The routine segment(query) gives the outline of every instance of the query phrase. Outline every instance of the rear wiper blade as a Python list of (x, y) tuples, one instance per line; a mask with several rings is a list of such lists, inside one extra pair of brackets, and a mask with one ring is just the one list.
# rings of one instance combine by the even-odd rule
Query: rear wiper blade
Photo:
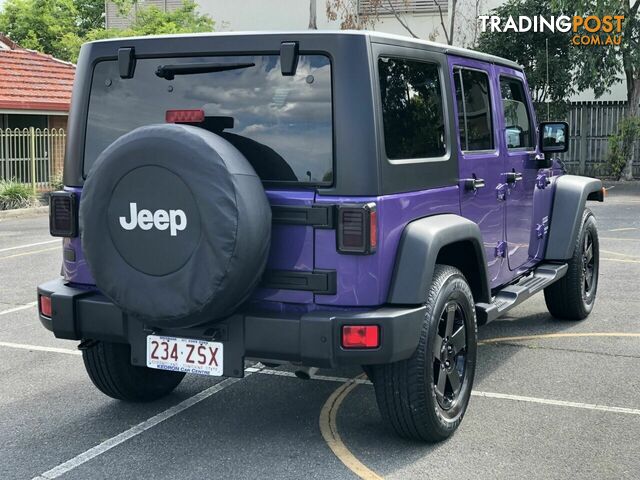
[(169, 80), (173, 80), (176, 75), (185, 75), (226, 71), (254, 67), (256, 63), (184, 63), (186, 64), (164, 65), (159, 65), (155, 73), (159, 77)]

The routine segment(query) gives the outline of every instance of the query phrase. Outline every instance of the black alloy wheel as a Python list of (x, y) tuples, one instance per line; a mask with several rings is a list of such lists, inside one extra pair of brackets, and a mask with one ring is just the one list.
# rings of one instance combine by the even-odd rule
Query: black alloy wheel
[(448, 302), (440, 317), (437, 333), (434, 340), (432, 360), (434, 389), (439, 406), (444, 410), (449, 410), (458, 402), (467, 366), (467, 346), (464, 309), (456, 301)]

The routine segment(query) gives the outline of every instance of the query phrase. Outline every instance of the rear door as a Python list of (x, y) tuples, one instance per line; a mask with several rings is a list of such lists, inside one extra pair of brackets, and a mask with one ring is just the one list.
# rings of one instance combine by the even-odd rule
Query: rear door
[(508, 191), (506, 206), (506, 234), (509, 269), (514, 270), (526, 266), (530, 259), (529, 250), (530, 239), (533, 226), (533, 199), (538, 171), (535, 162), (536, 147), (534, 119), (525, 78), (522, 72), (504, 67), (495, 66), (500, 88), (500, 115), (501, 123), (504, 161), (505, 167), (503, 175)]
[(314, 228), (323, 224), (323, 210), (312, 206), (316, 187), (333, 185), (333, 135), (331, 61), (328, 55), (317, 53), (299, 55), (294, 75), (284, 74), (278, 53), (189, 57), (137, 58), (133, 78), (121, 78), (118, 61), (110, 59), (97, 62), (94, 67), (87, 119), (84, 159), (84, 174), (88, 173), (101, 152), (119, 137), (141, 126), (166, 122), (185, 123), (211, 131), (226, 140), (244, 155), (262, 180), (273, 210), (274, 221), (272, 233), (270, 254), (265, 275), (265, 287), (256, 291), (255, 298), (287, 302), (308, 303), (313, 301), (314, 291), (321, 290), (324, 279), (314, 273)]
[(451, 78), (455, 94), (454, 110), (457, 120), (461, 212), (463, 216), (478, 224), (481, 230), (490, 277), (491, 287), (500, 284), (504, 260), (504, 187), (502, 183), (502, 173), (505, 167), (504, 160), (498, 149), (498, 130), (495, 114), (498, 104), (494, 85), (491, 81), (494, 66), (464, 58), (449, 57)]

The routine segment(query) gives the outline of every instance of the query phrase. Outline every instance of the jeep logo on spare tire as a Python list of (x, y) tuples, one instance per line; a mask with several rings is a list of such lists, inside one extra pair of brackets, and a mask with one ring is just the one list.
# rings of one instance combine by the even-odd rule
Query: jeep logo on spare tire
[(108, 194), (106, 218), (110, 236), (118, 255), (131, 267), (142, 273), (157, 276), (167, 275), (180, 269), (190, 258), (200, 239), (202, 228), (198, 205), (189, 188), (179, 174), (169, 169), (156, 165), (146, 165), (124, 172), (114, 179), (115, 186)]
[(138, 227), (143, 230), (150, 230), (155, 227), (158, 230), (163, 231), (169, 229), (171, 236), (176, 236), (178, 231), (184, 230), (187, 225), (187, 218), (185, 212), (180, 209), (167, 211), (162, 209), (159, 209), (152, 213), (150, 210), (144, 209), (137, 211), (137, 203), (131, 201), (130, 206), (129, 220), (124, 216), (119, 217), (120, 224), (124, 230), (133, 230)]

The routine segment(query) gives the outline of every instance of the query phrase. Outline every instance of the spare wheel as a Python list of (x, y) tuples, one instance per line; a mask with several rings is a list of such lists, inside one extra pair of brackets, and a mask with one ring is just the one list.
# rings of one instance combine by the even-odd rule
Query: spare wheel
[(215, 134), (199, 128), (185, 125), (164, 124), (141, 127), (119, 138), (100, 155), (85, 182), (80, 205), (80, 224), (84, 254), (99, 289), (126, 313), (157, 327), (188, 327), (228, 316), (250, 295), (263, 273), (270, 245), (271, 210), (260, 180), (244, 156), (226, 140)]

